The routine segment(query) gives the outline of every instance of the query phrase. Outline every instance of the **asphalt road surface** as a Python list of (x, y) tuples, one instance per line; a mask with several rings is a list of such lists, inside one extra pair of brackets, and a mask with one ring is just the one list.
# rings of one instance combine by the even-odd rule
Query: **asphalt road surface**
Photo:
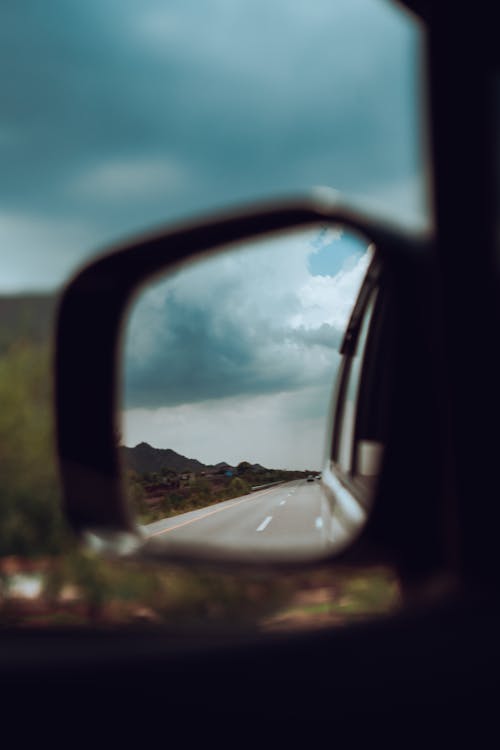
[(184, 545), (190, 548), (199, 547), (216, 549), (238, 556), (299, 556), (320, 555), (328, 551), (331, 542), (328, 532), (331, 528), (330, 511), (319, 480), (309, 482), (301, 479), (279, 485), (193, 511), (158, 521), (142, 527), (144, 532), (150, 539), (165, 542), (175, 546)]

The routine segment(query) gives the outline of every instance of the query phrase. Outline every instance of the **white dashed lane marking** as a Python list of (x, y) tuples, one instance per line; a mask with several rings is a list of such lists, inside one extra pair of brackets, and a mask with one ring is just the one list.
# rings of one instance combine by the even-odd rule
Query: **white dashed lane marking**
[(265, 529), (271, 521), (272, 520), (272, 516), (268, 516), (259, 526), (256, 530), (259, 532), (265, 530)]

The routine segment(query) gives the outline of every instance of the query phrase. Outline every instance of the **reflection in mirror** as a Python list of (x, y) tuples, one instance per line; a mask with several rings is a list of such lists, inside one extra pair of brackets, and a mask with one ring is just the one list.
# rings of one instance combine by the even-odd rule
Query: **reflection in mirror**
[(317, 559), (346, 544), (346, 530), (335, 516), (338, 497), (325, 489), (325, 467), (329, 466), (332, 391), (340, 361), (339, 346), (372, 253), (368, 240), (338, 226), (324, 225), (254, 239), (171, 269), (142, 289), (131, 307), (123, 344), (124, 365), (120, 447), (127, 490), (139, 524), (150, 544), (167, 546), (171, 555), (211, 556), (246, 561)]

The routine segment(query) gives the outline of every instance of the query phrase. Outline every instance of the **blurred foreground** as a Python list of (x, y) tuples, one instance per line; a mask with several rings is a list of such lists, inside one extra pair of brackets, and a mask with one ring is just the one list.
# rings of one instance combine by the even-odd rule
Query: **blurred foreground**
[(198, 569), (182, 569), (169, 566), (153, 566), (123, 561), (111, 562), (93, 558), (77, 550), (67, 555), (28, 562), (17, 558), (5, 558), (0, 561), (0, 626), (45, 627), (89, 626), (96, 627), (161, 627), (182, 635), (218, 630), (284, 630), (342, 625), (365, 618), (388, 613), (396, 609), (400, 599), (397, 581), (389, 570), (381, 568), (361, 571), (332, 567), (297, 573), (271, 573), (266, 570), (249, 573), (214, 572)]

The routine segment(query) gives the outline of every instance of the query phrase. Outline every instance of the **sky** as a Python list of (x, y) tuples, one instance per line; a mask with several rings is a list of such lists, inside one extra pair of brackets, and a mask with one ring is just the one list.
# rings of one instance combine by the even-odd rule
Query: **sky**
[[(329, 185), (356, 204), (410, 226), (424, 226), (428, 220), (425, 185), (425, 142), (421, 125), (420, 27), (412, 16), (390, 0), (254, 0), (250, 3), (233, 0), (96, 0), (6, 1), (0, 10), (0, 293), (59, 290), (82, 264), (125, 239), (171, 222), (262, 199), (302, 194), (317, 185)], [(255, 372), (246, 392), (218, 394), (222, 398), (271, 399), (266, 377)], [(153, 415), (166, 404), (161, 400), (139, 405)], [(283, 394), (295, 393), (301, 386), (284, 383)], [(212, 408), (218, 399), (212, 393), (204, 408)], [(329, 276), (312, 266), (312, 277)], [(321, 263), (316, 252), (310, 262)], [(185, 300), (178, 308), (185, 316)]]
[(143, 288), (130, 312), (124, 335), (122, 360), (124, 372), (122, 442), (130, 446), (145, 441), (157, 447), (173, 447), (182, 454), (214, 465), (224, 460), (233, 466), (246, 459), (268, 467), (318, 470), (323, 464), (328, 412), (343, 333), (371, 256), (368, 239), (334, 226), (317, 225), (294, 233), (282, 233), (252, 243), (248, 242), (202, 262), (189, 264)]

